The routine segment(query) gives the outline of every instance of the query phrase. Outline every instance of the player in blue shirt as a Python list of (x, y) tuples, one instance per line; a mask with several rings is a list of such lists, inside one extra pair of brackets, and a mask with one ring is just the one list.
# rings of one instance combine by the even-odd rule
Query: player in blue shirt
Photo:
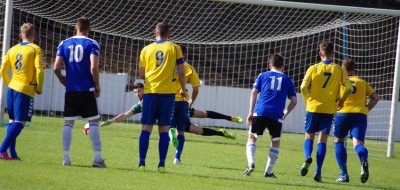
[[(98, 120), (100, 117), (98, 110), (96, 97), (100, 97), (99, 69), (98, 67), (99, 45), (96, 41), (87, 37), (90, 30), (90, 21), (85, 17), (80, 17), (75, 25), (76, 35), (61, 42), (58, 48), (56, 60), (54, 66), (54, 71), (60, 82), (66, 87), (64, 111), (64, 117), (65, 121), (62, 139), (63, 139), (64, 165), (71, 165), (71, 161), (69, 153), (72, 137), (72, 130), (75, 120), (81, 118), (89, 121), (90, 133), (90, 138), (92, 142), (92, 146), (94, 153), (94, 160), (92, 166), (95, 167), (105, 168), (106, 166), (101, 155), (101, 142), (100, 133), (98, 125)], [(61, 68), (65, 62), (66, 76), (61, 73)]]
[[(276, 177), (272, 172), (273, 167), (278, 157), (280, 143), (280, 139), (282, 128), (282, 123), (278, 120), (285, 119), (289, 113), (293, 110), (297, 103), (296, 93), (292, 80), (282, 72), (284, 68), (284, 59), (281, 55), (274, 53), (269, 58), (269, 67), (272, 71), (261, 73), (257, 78), (254, 84), (250, 99), (249, 114), (247, 118), (247, 125), (250, 125), (248, 139), (246, 149), (248, 164), (244, 172), (244, 174), (249, 176), (255, 169), (254, 162), (254, 158), (256, 150), (256, 140), (263, 135), (264, 130), (268, 128), (271, 138), (271, 146), (268, 155), (268, 159), (264, 175), (265, 177), (276, 178)], [(290, 103), (286, 109), (285, 108), (286, 98), (290, 99)], [(254, 106), (256, 102), (258, 93), (260, 93), (256, 106)]]

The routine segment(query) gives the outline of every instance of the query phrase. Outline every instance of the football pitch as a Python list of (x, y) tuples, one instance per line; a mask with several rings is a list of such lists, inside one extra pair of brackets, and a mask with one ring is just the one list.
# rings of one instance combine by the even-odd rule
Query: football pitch
[[(82, 133), (84, 121), (77, 121), (74, 128), (71, 150), (72, 167), (62, 166), (63, 157), (61, 135), (64, 121), (60, 118), (41, 117), (35, 116), (29, 128), (23, 130), (17, 141), (17, 150), (22, 161), (8, 161), (0, 160), (0, 189), (204, 189), (308, 189), (312, 188), (327, 189), (400, 189), (400, 158), (400, 143), (395, 143), (395, 158), (386, 158), (385, 153), (371, 150), (369, 159), (370, 167), (370, 177), (366, 184), (362, 184), (359, 179), (360, 167), (358, 159), (353, 150), (348, 148), (348, 167), (350, 178), (350, 183), (339, 183), (335, 182), (340, 173), (335, 158), (333, 146), (333, 137), (329, 138), (327, 153), (322, 173), (322, 183), (317, 183), (313, 181), (315, 162), (311, 165), (309, 174), (304, 177), (300, 176), (299, 169), (304, 160), (303, 147), (303, 135), (283, 133), (279, 158), (273, 170), (278, 179), (271, 179), (263, 177), (270, 141), (267, 133), (257, 143), (257, 149), (255, 161), (256, 170), (249, 176), (242, 176), (247, 163), (245, 152), (247, 130), (229, 130), (237, 133), (237, 139), (233, 140), (215, 136), (208, 137), (186, 134), (185, 148), (182, 157), (182, 165), (172, 165), (175, 150), (170, 143), (166, 164), (166, 173), (157, 173), (158, 153), (158, 133), (155, 127), (153, 131), (147, 156), (146, 172), (137, 171), (138, 159), (138, 140), (140, 132), (140, 125), (136, 124), (118, 123), (101, 128), (103, 147), (103, 156), (106, 160), (107, 169), (91, 168), (93, 158), (90, 139)], [(370, 143), (375, 148), (387, 149), (384, 144)], [(0, 127), (0, 137), (2, 141), (7, 127)], [(313, 158), (315, 156), (316, 146), (314, 142)]]

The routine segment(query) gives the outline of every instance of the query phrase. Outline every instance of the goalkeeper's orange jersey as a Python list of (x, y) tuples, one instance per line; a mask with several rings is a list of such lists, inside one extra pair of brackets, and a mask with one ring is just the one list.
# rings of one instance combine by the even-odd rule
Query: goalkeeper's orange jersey
[(348, 82), (347, 72), (343, 68), (336, 64), (328, 61), (327, 63), (321, 62), (316, 64), (309, 67), (303, 80), (303, 81), (307, 81), (310, 85), (309, 90), (309, 94), (308, 99), (306, 103), (306, 111), (316, 113), (321, 113), (332, 114), (336, 113), (339, 97), (340, 99), (340, 86), (347, 82)]
[(181, 48), (177, 45), (167, 41), (159, 40), (143, 48), (140, 55), (140, 62), (139, 67), (144, 68), (145, 74), (144, 94), (156, 93), (157, 94), (176, 94), (176, 85), (177, 75), (175, 71), (177, 67), (177, 64), (183, 64), (184, 62), (183, 56)]
[[(188, 83), (189, 81), (192, 86), (193, 87), (200, 87), (201, 85), (201, 83), (198, 75), (196, 71), (191, 65), (186, 62), (184, 63), (185, 69), (185, 75)], [(186, 99), (184, 99), (180, 93), (181, 87), (179, 80), (177, 80), (176, 85), (177, 92), (175, 96), (175, 101), (186, 101), (189, 99), (189, 95), (187, 91), (186, 94)]]
[[(3, 60), (1, 68), (1, 75), (4, 81), (10, 88), (27, 95), (33, 98), (36, 92), (35, 89), (40, 92), (42, 92), (44, 77), (44, 67), (39, 64), (43, 61), (42, 51), (39, 46), (35, 44), (26, 42), (22, 42), (14, 46), (8, 51)], [(12, 72), (12, 76), (11, 80), (8, 72), (10, 68)]]
[[(367, 115), (368, 115), (368, 108), (366, 104), (367, 98), (368, 97), (374, 92), (373, 88), (365, 81), (362, 79), (356, 76), (350, 76), (349, 79), (353, 87), (352, 93), (350, 94), (344, 103), (344, 104), (343, 108), (337, 113), (361, 113)], [(341, 94), (343, 94), (344, 89), (342, 86), (341, 90)]]

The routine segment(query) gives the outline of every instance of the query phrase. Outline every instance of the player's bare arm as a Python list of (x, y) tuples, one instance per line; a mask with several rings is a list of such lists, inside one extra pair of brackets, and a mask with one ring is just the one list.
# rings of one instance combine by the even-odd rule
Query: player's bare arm
[(143, 67), (139, 67), (139, 77), (144, 80), (145, 80), (145, 68)]
[(91, 67), (91, 72), (95, 85), (95, 93), (96, 97), (99, 97), (100, 95), (100, 91), (101, 91), (100, 87), (99, 74), (99, 68), (98, 66), (99, 60), (98, 56), (97, 56), (93, 54), (90, 55)]
[(192, 87), (192, 91), (193, 89), (191, 99), (189, 99), (188, 103), (189, 101), (189, 107), (193, 107), (192, 106), (198, 95), (199, 91), (199, 87)]
[(339, 110), (343, 107), (344, 103), (344, 102), (351, 93), (352, 91), (352, 86), (350, 82), (346, 82), (344, 83), (345, 89), (345, 90), (342, 97), (339, 99), (338, 108), (337, 110)]
[(253, 89), (250, 95), (250, 99), (249, 112), (246, 123), (246, 125), (250, 125), (252, 123), (253, 115), (254, 108), (257, 97), (257, 94), (260, 92), (256, 89)]
[(66, 86), (66, 78), (63, 74), (62, 76), (61, 70), (63, 65), (64, 65), (63, 58), (61, 56), (57, 56), (55, 61), (53, 69), (55, 74), (59, 80), (61, 84), (64, 84), (62, 85)]
[(370, 98), (370, 99), (367, 105), (369, 111), (373, 109), (380, 99), (379, 95), (375, 92), (371, 94), (369, 98)]
[(284, 111), (284, 115), (282, 119), (285, 120), (285, 119), (290, 112), (294, 109), (297, 104), (297, 97), (295, 96), (291, 96), (290, 98), (290, 102), (288, 106)]
[[(181, 88), (180, 93), (184, 99), (185, 97), (186, 99), (186, 78), (184, 64), (180, 64), (176, 67), (178, 67), (178, 71), (179, 81), (181, 85)], [(139, 71), (140, 73), (140, 70)]]

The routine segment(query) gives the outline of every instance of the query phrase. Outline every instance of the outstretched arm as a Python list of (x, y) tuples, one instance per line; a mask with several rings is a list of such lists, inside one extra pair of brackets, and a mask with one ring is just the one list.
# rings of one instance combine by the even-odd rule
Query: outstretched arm
[(100, 126), (106, 126), (111, 124), (115, 122), (118, 122), (123, 121), (133, 115), (133, 114), (132, 110), (130, 110), (124, 113), (122, 113), (118, 115), (113, 118), (101, 123)]

